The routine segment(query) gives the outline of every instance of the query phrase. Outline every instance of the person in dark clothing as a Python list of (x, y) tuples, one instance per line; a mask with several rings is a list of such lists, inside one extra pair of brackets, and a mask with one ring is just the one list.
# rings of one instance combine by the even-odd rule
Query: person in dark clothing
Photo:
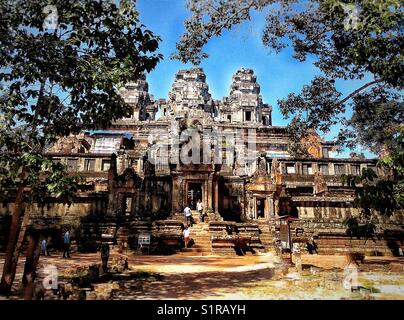
[(45, 239), (44, 238), (41, 242), (41, 255), (43, 255), (50, 256), (47, 246), (47, 240)]
[(70, 235), (69, 231), (67, 231), (64, 233), (63, 240), (63, 258), (70, 258), (70, 252), (69, 254), (70, 246)]
[(314, 238), (311, 238), (310, 241), (307, 241), (306, 244), (307, 249), (309, 253), (310, 254), (314, 254), (314, 253), (318, 254), (317, 248), (318, 248), (317, 244), (315, 243)]
[(101, 246), (101, 251), (102, 269), (104, 273), (106, 273), (108, 269), (108, 261), (110, 253), (110, 248), (108, 243), (103, 243)]

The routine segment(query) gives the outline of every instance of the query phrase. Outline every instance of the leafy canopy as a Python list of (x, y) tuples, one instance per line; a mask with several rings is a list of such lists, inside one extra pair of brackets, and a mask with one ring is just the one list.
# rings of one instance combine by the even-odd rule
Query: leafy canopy
[[(386, 169), (387, 175), (382, 178), (369, 171), (363, 172), (361, 176), (347, 178), (347, 183), (353, 186), (358, 186), (356, 204), (367, 212), (372, 209), (388, 214), (403, 206), (403, 135), (404, 111), (402, 94), (404, 69), (402, 52), (404, 47), (403, 34), (403, 10), (402, 1), (396, 0), (309, 0), (237, 0), (233, 1), (215, 0), (189, 0), (187, 6), (193, 15), (185, 21), (185, 32), (177, 43), (177, 51), (172, 56), (181, 61), (197, 64), (209, 56), (202, 50), (211, 38), (219, 36), (225, 31), (242, 22), (251, 19), (251, 14), (254, 10), (266, 12), (266, 21), (263, 27), (262, 38), (263, 45), (271, 50), (278, 52), (287, 47), (293, 47), (294, 58), (302, 62), (309, 57), (314, 58), (314, 64), (320, 71), (309, 84), (305, 85), (299, 93), (292, 93), (278, 101), (283, 117), (292, 119), (288, 128), (291, 138), (291, 151), (298, 156), (308, 156), (301, 143), (302, 139), (315, 130), (320, 130), (326, 134), (333, 125), (340, 124), (340, 131), (336, 140), (341, 148), (348, 147), (354, 149), (359, 143), (381, 156), (380, 166)], [(335, 85), (337, 79), (350, 80), (358, 80), (371, 79), (344, 97)]]
[[(397, 94), (403, 87), (403, 65), (402, 50), (404, 46), (402, 28), (402, 2), (397, 0), (365, 0), (361, 1), (347, 0), (343, 1), (335, 0), (310, 1), (300, 0), (239, 0), (233, 1), (211, 0), (192, 0), (186, 5), (193, 15), (185, 21), (185, 32), (177, 44), (177, 52), (172, 56), (184, 62), (200, 63), (207, 55), (203, 50), (204, 45), (213, 37), (220, 36), (223, 32), (244, 21), (251, 19), (251, 12), (255, 10), (267, 12), (262, 34), (263, 45), (271, 50), (278, 52), (286, 47), (292, 47), (294, 51), (294, 58), (304, 62), (309, 55), (315, 58), (314, 64), (320, 70), (320, 74), (298, 94), (291, 94), (278, 102), (283, 115), (287, 118), (293, 118), (289, 128), (296, 143), (311, 129), (327, 132), (333, 124), (342, 123), (345, 129), (340, 132), (339, 141), (341, 146), (354, 147), (358, 142), (370, 147), (374, 151), (392, 139), (392, 135), (384, 136), (378, 135), (376, 141), (361, 129), (366, 126), (373, 133), (383, 124), (393, 132), (397, 132), (397, 123), (403, 122), (403, 112), (394, 112), (402, 109), (402, 95)], [(335, 85), (335, 79), (362, 79), (367, 76), (373, 79), (344, 98)], [(387, 119), (381, 121), (377, 118), (391, 106)], [(347, 106), (351, 109), (354, 116), (350, 119), (346, 115)], [(364, 117), (364, 109), (372, 111)], [(372, 119), (376, 125), (371, 129)], [(359, 94), (371, 89), (369, 93)]]
[(114, 120), (129, 114), (130, 108), (118, 94), (118, 87), (127, 82), (137, 79), (143, 72), (152, 70), (163, 56), (154, 53), (158, 47), (159, 38), (140, 24), (135, 6), (135, 1), (125, 0), (118, 2), (110, 0), (42, 0), (28, 1), (2, 0), (0, 4), (0, 187), (4, 196), (5, 191), (20, 186), (31, 186), (31, 198), (47, 192), (59, 196), (75, 191), (76, 178), (66, 175), (64, 167), (49, 160), (45, 153), (46, 147), (55, 142), (58, 137), (77, 133), (84, 128), (89, 129), (107, 127)]

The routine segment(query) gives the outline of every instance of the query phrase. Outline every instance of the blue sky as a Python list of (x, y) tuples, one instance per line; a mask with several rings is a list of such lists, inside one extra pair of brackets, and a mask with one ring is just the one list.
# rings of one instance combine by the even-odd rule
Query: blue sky
[[(273, 106), (273, 125), (286, 125), (289, 121), (282, 118), (276, 100), (284, 98), (291, 92), (299, 92), (304, 84), (310, 83), (314, 76), (320, 73), (312, 64), (313, 60), (308, 60), (302, 63), (294, 59), (292, 50), (286, 49), (278, 54), (274, 53), (263, 47), (261, 40), (261, 34), (264, 24), (265, 13), (254, 13), (252, 19), (224, 33), (221, 37), (212, 39), (205, 48), (205, 52), (209, 54), (209, 58), (205, 59), (201, 65), (205, 72), (211, 93), (214, 99), (221, 99), (229, 94), (229, 89), (232, 75), (241, 67), (246, 67), (254, 69), (258, 81), (261, 86), (261, 92), (264, 102)], [(149, 84), (149, 91), (157, 98), (167, 98), (176, 73), (179, 69), (190, 68), (192, 64), (184, 64), (178, 61), (170, 59), (170, 55), (175, 51), (175, 45), (184, 30), (183, 22), (190, 14), (185, 7), (185, 0), (138, 0), (137, 4), (141, 21), (147, 27), (162, 38), (160, 45), (159, 52), (164, 55), (164, 59), (147, 77)], [(365, 83), (366, 79), (362, 81), (337, 81), (337, 87), (344, 94), (351, 92), (359, 87), (361, 83)], [(337, 130), (335, 128), (324, 137), (329, 140)]]

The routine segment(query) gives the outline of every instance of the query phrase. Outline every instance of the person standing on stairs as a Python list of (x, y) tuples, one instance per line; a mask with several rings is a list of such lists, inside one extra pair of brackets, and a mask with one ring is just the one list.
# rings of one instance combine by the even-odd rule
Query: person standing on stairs
[(203, 206), (201, 201), (202, 200), (198, 199), (197, 204), (197, 210), (199, 214), (199, 218), (200, 222), (204, 222)]
[(184, 210), (184, 214), (187, 225), (192, 227), (192, 212), (189, 206), (186, 206)]
[(188, 247), (190, 236), (190, 230), (188, 226), (189, 225), (185, 225), (185, 227), (183, 231), (183, 235), (184, 239), (185, 248), (189, 248)]

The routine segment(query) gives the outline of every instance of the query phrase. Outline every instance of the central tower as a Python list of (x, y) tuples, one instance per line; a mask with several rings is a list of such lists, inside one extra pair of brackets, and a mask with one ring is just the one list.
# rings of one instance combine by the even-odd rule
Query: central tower
[(169, 93), (169, 104), (174, 113), (175, 114), (184, 112), (193, 109), (199, 109), (209, 113), (212, 111), (212, 100), (208, 85), (206, 82), (206, 76), (204, 72), (201, 68), (193, 68), (188, 70), (180, 70), (176, 75), (171, 91)]

